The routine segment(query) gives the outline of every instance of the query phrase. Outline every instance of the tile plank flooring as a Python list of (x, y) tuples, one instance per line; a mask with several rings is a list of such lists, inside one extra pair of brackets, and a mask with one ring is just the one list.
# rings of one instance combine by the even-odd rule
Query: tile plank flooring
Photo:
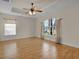
[(77, 48), (75, 48), (63, 45), (56, 44), (52, 42), (39, 39), (40, 38), (30, 38), (26, 39), (22, 39), (9, 41), (0, 42), (0, 59), (79, 59), (79, 49)]

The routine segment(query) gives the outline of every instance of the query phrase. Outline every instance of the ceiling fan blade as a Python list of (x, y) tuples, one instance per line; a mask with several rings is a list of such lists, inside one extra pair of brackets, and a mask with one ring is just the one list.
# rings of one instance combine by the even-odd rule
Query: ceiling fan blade
[(34, 10), (37, 12), (44, 12), (41, 10)]

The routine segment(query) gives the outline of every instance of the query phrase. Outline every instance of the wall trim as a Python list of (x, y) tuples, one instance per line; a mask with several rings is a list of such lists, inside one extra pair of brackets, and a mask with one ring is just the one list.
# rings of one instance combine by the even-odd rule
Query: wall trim
[(34, 37), (36, 36), (32, 35), (30, 36), (18, 37), (7, 39), (8, 38), (4, 39), (3, 38), (1, 39), (0, 37), (0, 41), (6, 41), (15, 40), (27, 38), (25, 39), (29, 38)]
[[(78, 40), (68, 39), (62, 39), (60, 44), (63, 44), (69, 46), (76, 48), (79, 48), (79, 41)], [(50, 40), (51, 41), (56, 43), (56, 40)], [(45, 40), (49, 40), (48, 39), (45, 38)], [(36, 36), (39, 37), (41, 36)]]
[(77, 40), (65, 40), (65, 39), (61, 41), (61, 44), (67, 45), (72, 47), (79, 48), (79, 41)]

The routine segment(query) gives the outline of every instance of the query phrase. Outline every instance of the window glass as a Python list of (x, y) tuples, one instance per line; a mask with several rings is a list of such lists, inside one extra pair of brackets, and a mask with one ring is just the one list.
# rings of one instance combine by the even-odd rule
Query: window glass
[(3, 34), (8, 35), (16, 35), (16, 24), (5, 24), (4, 27), (5, 33)]

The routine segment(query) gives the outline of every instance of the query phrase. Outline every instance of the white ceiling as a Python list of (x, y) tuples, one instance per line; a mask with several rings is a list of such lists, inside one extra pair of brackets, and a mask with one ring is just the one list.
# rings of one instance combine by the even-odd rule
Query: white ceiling
[(13, 7), (21, 9), (26, 8), (30, 9), (28, 8), (32, 7), (30, 5), (31, 2), (35, 3), (35, 5), (39, 8), (44, 10), (45, 12), (45, 8), (46, 9), (55, 3), (57, 3), (55, 2), (59, 0), (11, 0), (8, 2), (6, 2), (2, 0), (0, 0), (0, 12), (3, 13), (14, 15), (21, 15), (23, 14), (19, 14), (11, 12), (11, 8)]
[(27, 8), (31, 7), (30, 3), (32, 2), (35, 3), (36, 6), (38, 6), (42, 8), (44, 8), (49, 5), (54, 3), (56, 0), (12, 0), (12, 5), (13, 7), (22, 8)]

